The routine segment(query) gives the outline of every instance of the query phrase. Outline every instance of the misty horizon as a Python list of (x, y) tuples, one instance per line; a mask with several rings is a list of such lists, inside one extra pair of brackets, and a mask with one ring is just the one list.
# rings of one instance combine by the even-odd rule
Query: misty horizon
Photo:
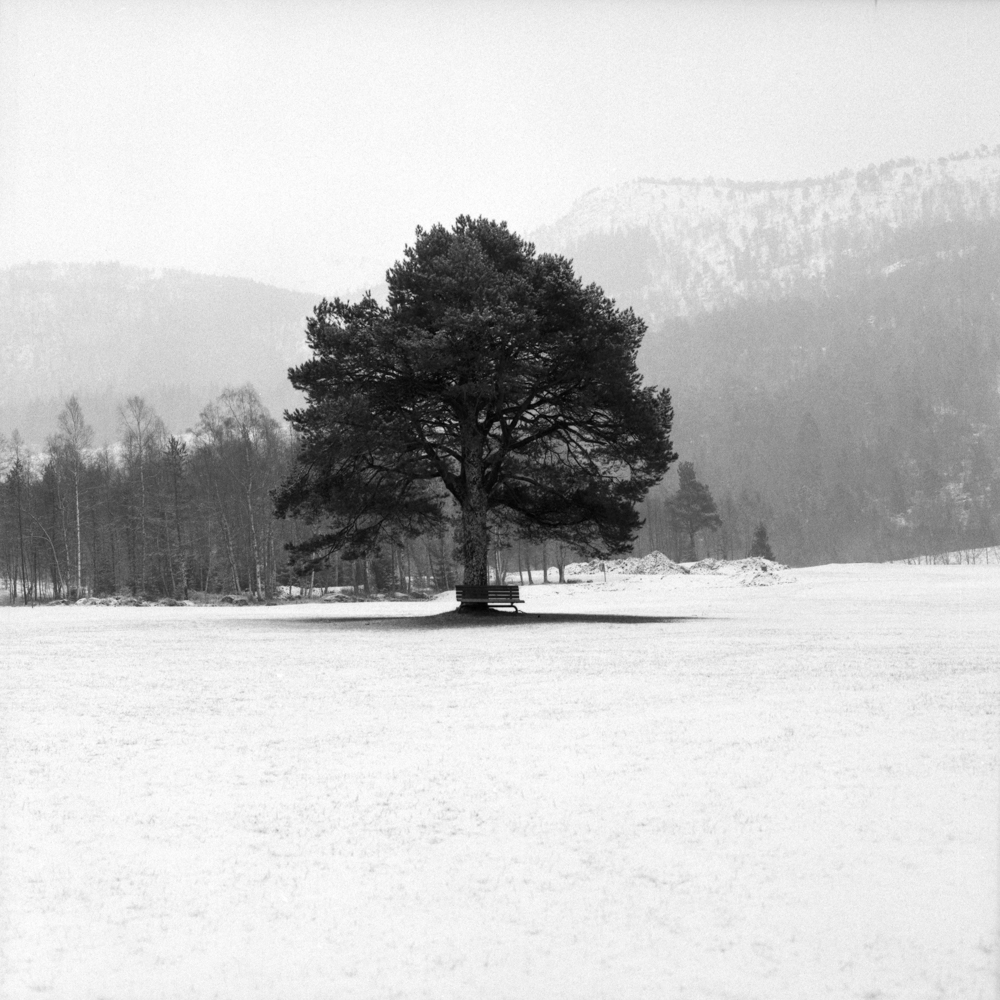
[(88, 263), (101, 261), (243, 278), (309, 293), (351, 292), (378, 282), (420, 225), (451, 224), (460, 213), (493, 218), (526, 235), (557, 222), (584, 193), (645, 177), (777, 181), (819, 177), (903, 157), (926, 159), (1000, 143), (995, 95), (1000, 92), (1000, 8), (984, 3), (665, 3), (512, 5), (270, 4), (39, 4), (10, 0), (0, 14), (0, 267), (40, 260)]

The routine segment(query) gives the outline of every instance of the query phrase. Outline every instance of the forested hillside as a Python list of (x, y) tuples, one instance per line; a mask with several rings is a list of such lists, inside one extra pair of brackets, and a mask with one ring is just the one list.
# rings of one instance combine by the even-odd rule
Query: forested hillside
[(753, 523), (765, 519), (778, 558), (792, 563), (882, 559), (993, 543), (1000, 517), (1000, 221), (922, 226), (887, 235), (861, 268), (856, 258), (830, 274), (828, 294), (740, 304), (661, 324), (646, 340), (641, 365), (649, 378), (671, 387), (677, 413), (675, 441), (682, 458), (694, 461), (701, 477), (710, 484), (727, 522), (714, 544), (742, 551)]
[(118, 406), (127, 395), (142, 394), (172, 428), (192, 426), (206, 400), (226, 387), (252, 382), (270, 407), (279, 410), (298, 401), (286, 378), (287, 367), (304, 359), (304, 323), (319, 297), (278, 289), (242, 279), (212, 277), (179, 271), (155, 272), (112, 264), (78, 265), (33, 264), (0, 270), (0, 433), (18, 429), (27, 441), (40, 446), (52, 429), (55, 414), (71, 393), (76, 393), (99, 440), (112, 440), (118, 432)]

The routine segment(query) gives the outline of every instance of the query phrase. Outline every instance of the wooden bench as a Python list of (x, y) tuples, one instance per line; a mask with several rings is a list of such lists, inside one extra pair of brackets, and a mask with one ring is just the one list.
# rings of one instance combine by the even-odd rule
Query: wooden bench
[(517, 614), (518, 610), (517, 605), (525, 602), (519, 598), (519, 586), (490, 585), (486, 586), (472, 586), (456, 585), (456, 597), (461, 605), (477, 604), (511, 606)]

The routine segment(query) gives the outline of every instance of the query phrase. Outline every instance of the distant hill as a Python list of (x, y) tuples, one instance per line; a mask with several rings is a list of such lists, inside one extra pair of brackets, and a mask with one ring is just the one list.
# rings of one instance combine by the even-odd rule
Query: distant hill
[(296, 395), (287, 382), (286, 369), (306, 357), (304, 321), (321, 298), (234, 278), (211, 277), (176, 270), (157, 272), (111, 264), (79, 265), (31, 264), (0, 270), (0, 432), (8, 433), (17, 426), (23, 435), (38, 442), (55, 427), (55, 415), (68, 395), (76, 392), (99, 438), (114, 436), (118, 403), (127, 395), (143, 394), (174, 430), (192, 424), (203, 406), (225, 386), (252, 382), (273, 410), (296, 404)]
[(892, 233), (915, 227), (992, 218), (1000, 214), (1000, 149), (986, 149), (923, 162), (902, 159), (817, 179), (789, 182), (740, 182), (711, 178), (701, 181), (641, 179), (612, 188), (596, 189), (582, 196), (562, 219), (531, 234), (539, 250), (561, 253), (573, 259), (578, 273), (654, 324), (670, 317), (691, 315), (741, 301), (809, 295), (827, 290), (833, 273), (845, 278), (849, 262), (861, 262)]

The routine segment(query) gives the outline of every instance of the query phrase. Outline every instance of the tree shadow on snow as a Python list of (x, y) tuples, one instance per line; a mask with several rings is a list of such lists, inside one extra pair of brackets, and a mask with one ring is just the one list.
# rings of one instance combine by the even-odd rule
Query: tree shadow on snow
[(498, 611), (492, 609), (488, 612), (471, 614), (454, 611), (425, 615), (347, 617), (326, 616), (322, 617), (272, 619), (268, 623), (293, 628), (297, 626), (324, 626), (341, 630), (389, 629), (398, 630), (436, 630), (486, 626), (517, 627), (562, 624), (637, 624), (670, 623), (705, 620), (699, 616), (662, 616), (590, 613), (541, 613)]

